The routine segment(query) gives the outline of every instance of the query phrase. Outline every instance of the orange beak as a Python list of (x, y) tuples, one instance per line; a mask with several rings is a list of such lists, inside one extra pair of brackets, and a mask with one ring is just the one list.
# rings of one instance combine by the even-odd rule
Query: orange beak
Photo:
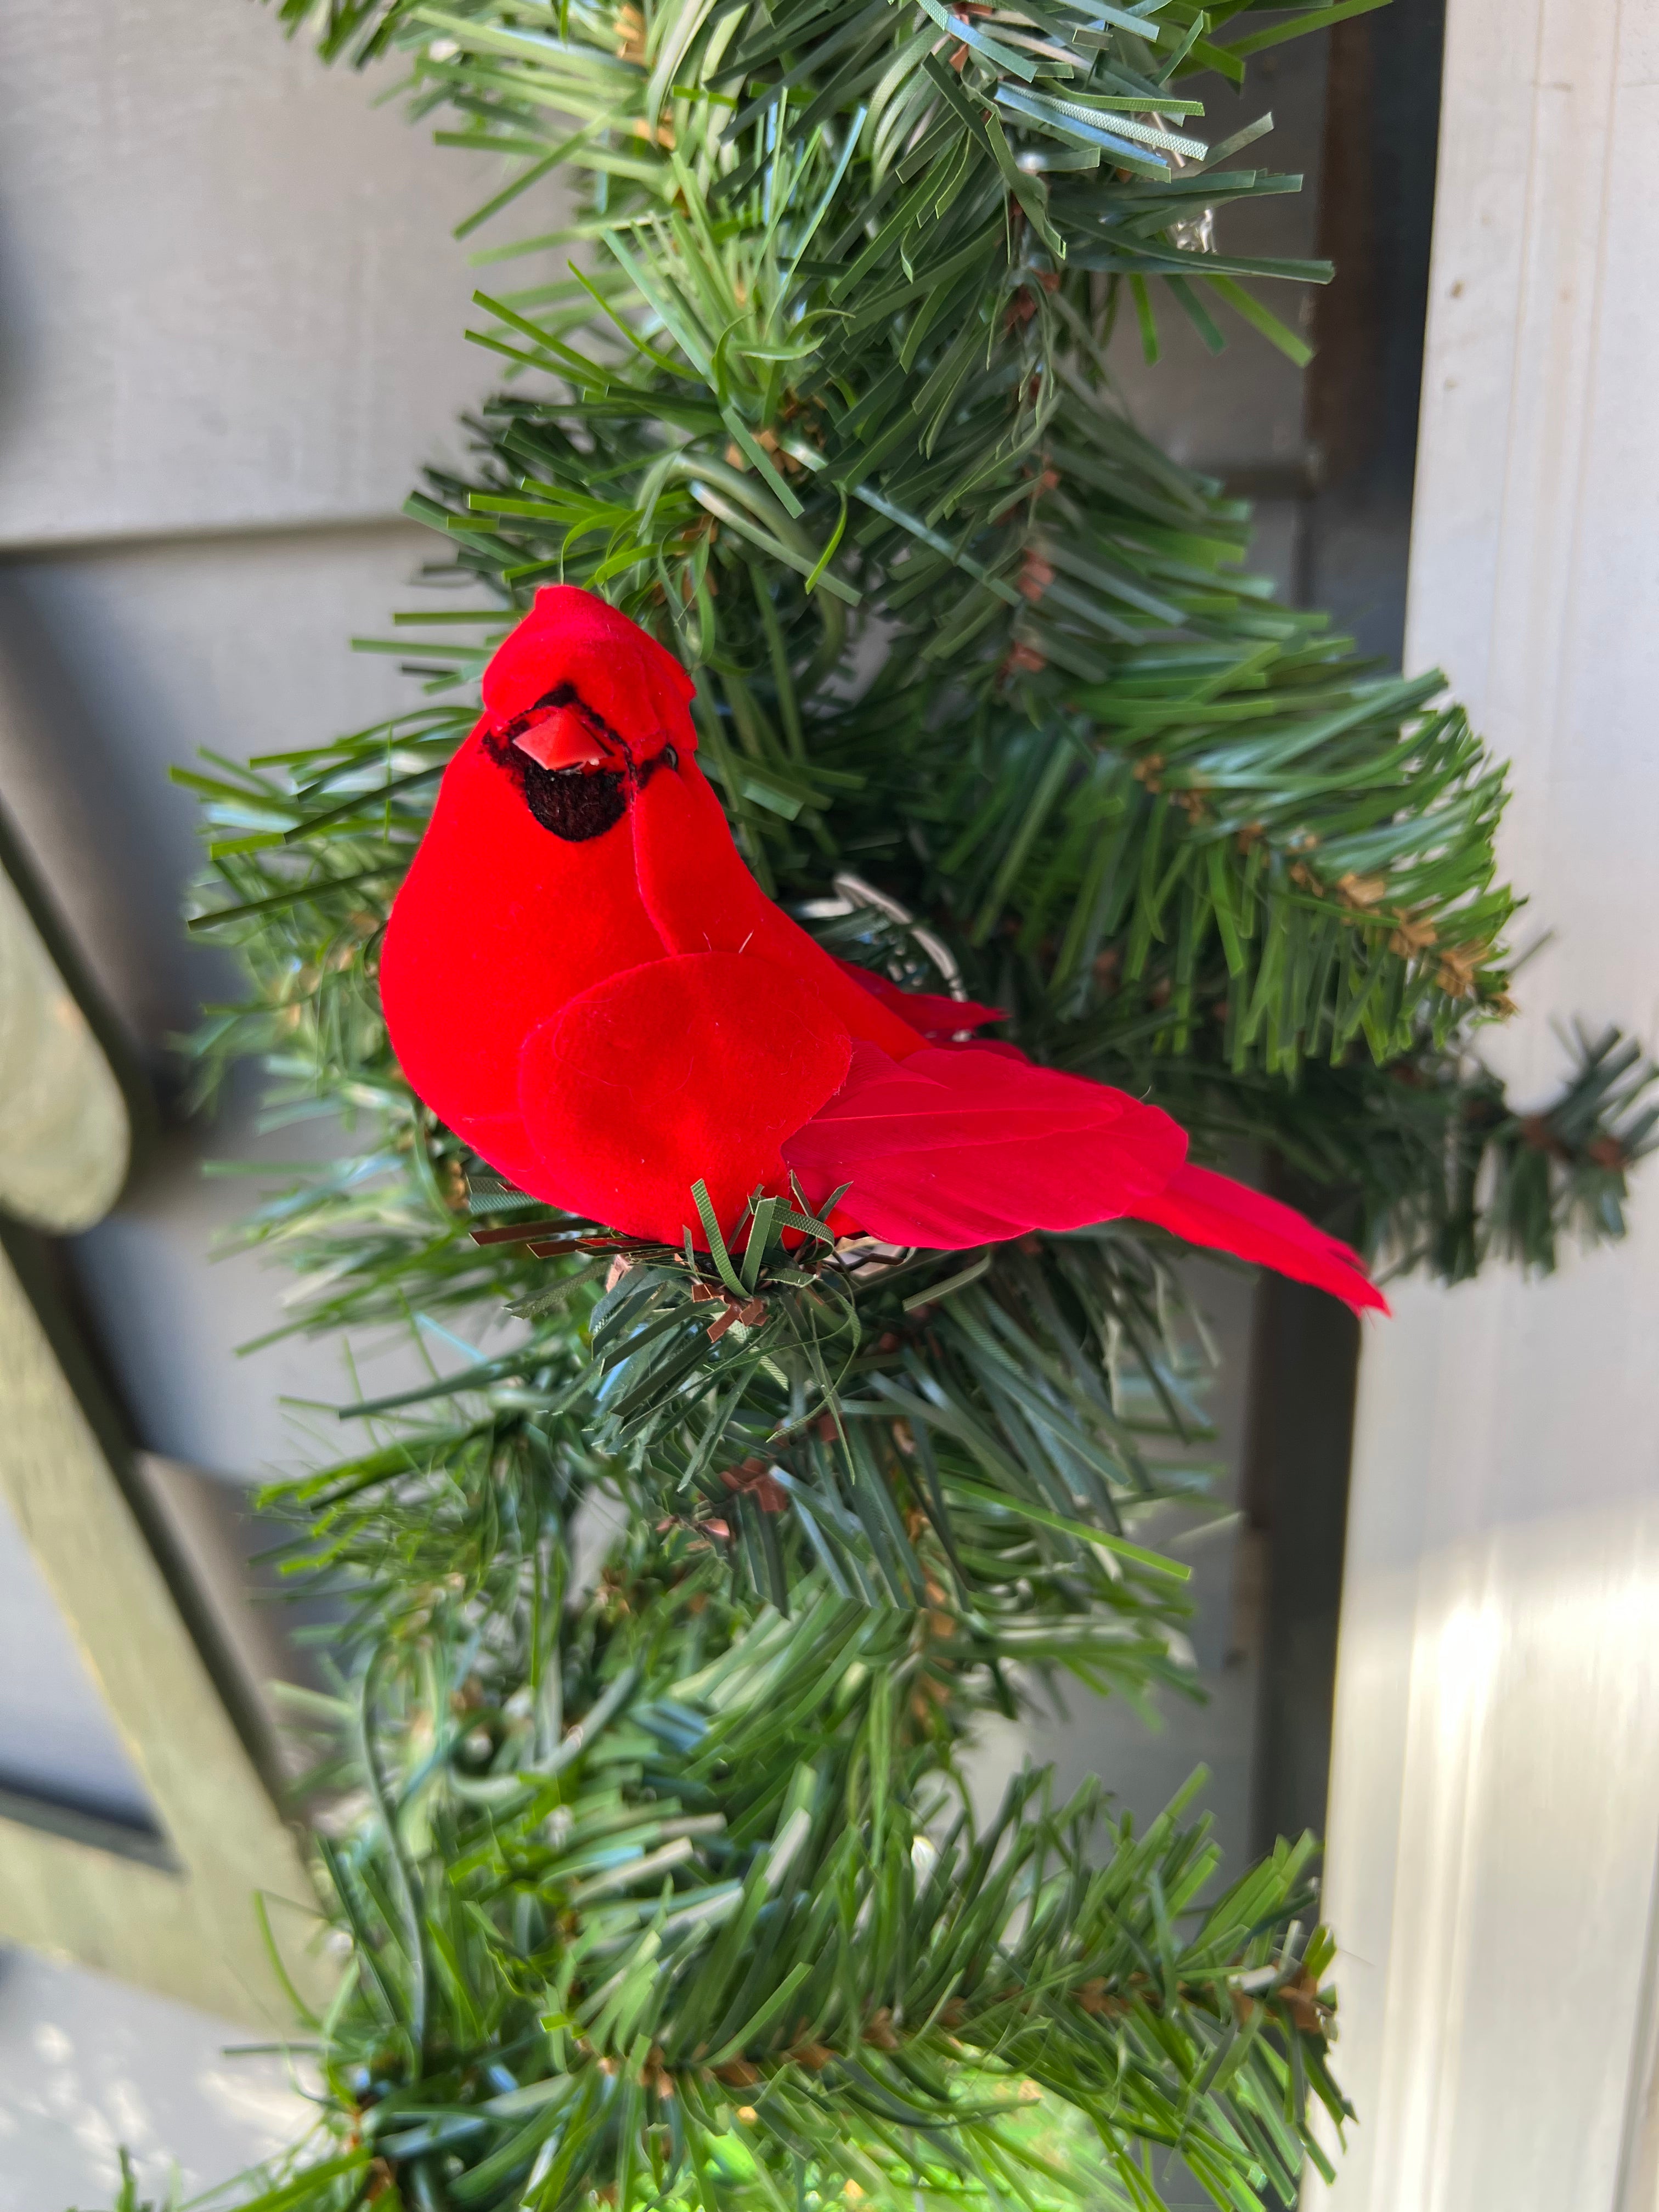
[(583, 716), (568, 707), (554, 708), (517, 733), (512, 742), (530, 758), (548, 770), (582, 769), (593, 770), (619, 766), (601, 738), (596, 736)]

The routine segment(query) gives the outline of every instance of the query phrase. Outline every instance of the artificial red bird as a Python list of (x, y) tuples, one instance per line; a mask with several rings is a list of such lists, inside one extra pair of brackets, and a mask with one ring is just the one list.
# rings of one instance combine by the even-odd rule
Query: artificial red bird
[(951, 1250), (1128, 1215), (1329, 1291), (1355, 1308), (1385, 1305), (1356, 1254), (1283, 1205), (1186, 1160), (1187, 1136), (1169, 1115), (1115, 1089), (1033, 1065), (1006, 1044), (954, 1042), (953, 1034), (996, 1018), (996, 1010), (914, 994), (833, 958), (764, 895), (738, 854), (720, 806), (696, 763), (690, 676), (648, 634), (594, 595), (561, 586), (544, 589), (484, 672), (483, 716), (446, 771), (431, 822), (389, 917), (380, 981), (392, 1044), (413, 1090), (480, 1155), (526, 1194), (637, 1237), (704, 1244), (690, 1187), (703, 1178), (723, 1231), (732, 1231), (757, 1189), (789, 1198), (791, 1172), (815, 1207), (847, 1185), (830, 1225), (902, 1246)]

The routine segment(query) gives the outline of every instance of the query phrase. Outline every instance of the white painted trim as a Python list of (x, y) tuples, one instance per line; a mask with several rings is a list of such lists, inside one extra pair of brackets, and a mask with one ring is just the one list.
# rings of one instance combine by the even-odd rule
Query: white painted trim
[[(1632, 1239), (1540, 1286), (1503, 1273), (1449, 1294), (1408, 1285), (1393, 1322), (1370, 1333), (1362, 1367), (1332, 1777), (1328, 1909), (1343, 1942), (1341, 2075), (1362, 2116), (1334, 2190), (1310, 2184), (1308, 2202), (1356, 2212), (1653, 2212), (1659, 2198), (1656, 1897), (1659, 1897), (1659, 1175), (1638, 1186)], [(1547, 921), (1558, 933), (1516, 986), (1523, 1012), (1491, 1054), (1526, 1098), (1547, 1095), (1564, 1070), (1559, 1023), (1620, 1018), (1654, 1043), (1659, 994), (1659, 0), (1451, 0), (1407, 647), (1408, 667), (1441, 665), (1516, 778), (1503, 863), (1536, 900), (1521, 941)]]

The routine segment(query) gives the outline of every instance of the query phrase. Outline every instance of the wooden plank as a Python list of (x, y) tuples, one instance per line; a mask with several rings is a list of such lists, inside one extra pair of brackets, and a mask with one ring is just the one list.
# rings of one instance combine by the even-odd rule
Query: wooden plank
[(20, 1942), (130, 1979), (227, 2017), (269, 2028), (292, 2026), (292, 2014), (270, 1965), (252, 1905), (256, 1892), (267, 1897), (295, 1978), (319, 1996), (331, 1980), (325, 1962), (305, 1948), (317, 1931), (316, 1904), (297, 1839), (280, 1818), (112, 1464), (110, 1444), (72, 1385), (15, 1262), (28, 1261), (15, 1231), (0, 1233), (0, 1488), (75, 1636), (157, 1813), (171, 1864), (148, 1863), (58, 1816), (52, 1826), (22, 1820), (15, 1797), (0, 1805), (0, 1940)]

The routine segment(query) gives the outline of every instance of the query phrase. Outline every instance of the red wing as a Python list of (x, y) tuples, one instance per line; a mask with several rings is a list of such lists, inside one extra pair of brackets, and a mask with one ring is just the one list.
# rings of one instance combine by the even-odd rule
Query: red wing
[(1110, 1088), (1010, 1059), (988, 1047), (928, 1048), (896, 1064), (872, 1046), (856, 1043), (844, 1086), (782, 1145), (783, 1158), (816, 1205), (845, 1182), (844, 1215), (886, 1243), (950, 1250), (1011, 1238), (1033, 1228), (1062, 1231), (1127, 1215), (1328, 1291), (1354, 1308), (1388, 1309), (1356, 1253), (1291, 1209), (1229, 1178), (1184, 1163), (1186, 1136), (1167, 1115)]
[(779, 1140), (820, 1107), (842, 1081), (850, 1051), (846, 1028), (799, 979), (771, 962), (729, 952), (669, 957), (618, 973), (574, 999), (526, 1039), (519, 1065), (519, 1099), (526, 1132), (543, 1164), (535, 1194), (630, 1234), (678, 1243), (689, 1224), (698, 1245), (706, 1242), (690, 1189), (698, 1177), (706, 1181), (719, 1220), (729, 1233), (755, 1188), (787, 1190)]
[(855, 1042), (847, 1081), (836, 1096), (782, 1144), (783, 1157), (815, 1205), (848, 1182), (844, 1212), (885, 1243), (955, 1250), (1039, 1229), (1064, 1231), (1123, 1215), (1164, 1188), (1185, 1154), (1186, 1137), (1167, 1115), (1114, 1090), (982, 1049), (926, 1048), (896, 1064), (871, 1045)]
[(672, 953), (745, 952), (790, 971), (854, 1036), (866, 1038), (897, 1060), (919, 1048), (922, 1039), (903, 1018), (843, 974), (839, 963), (763, 892), (737, 849), (720, 805), (693, 758), (687, 757), (676, 767), (661, 766), (639, 789), (629, 809), (638, 887), (645, 908), (665, 948)]
[(957, 1033), (1007, 1018), (1006, 1010), (967, 1000), (958, 1000), (945, 995), (906, 991), (884, 975), (848, 962), (838, 960), (836, 964), (848, 976), (932, 1042), (954, 1036)]
[(1351, 1247), (1319, 1229), (1298, 1212), (1232, 1179), (1189, 1164), (1180, 1167), (1160, 1194), (1128, 1209), (1137, 1218), (1162, 1227), (1190, 1243), (1220, 1249), (1328, 1292), (1358, 1311), (1368, 1308), (1389, 1312), (1386, 1299), (1365, 1273), (1363, 1260)]

